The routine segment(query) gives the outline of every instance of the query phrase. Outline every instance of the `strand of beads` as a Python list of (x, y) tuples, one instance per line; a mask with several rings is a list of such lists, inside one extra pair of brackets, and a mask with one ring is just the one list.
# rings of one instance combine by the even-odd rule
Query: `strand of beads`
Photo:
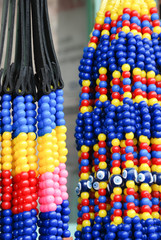
[(12, 171), (13, 179), (13, 198), (12, 202), (13, 222), (13, 239), (21, 238), (26, 239), (36, 239), (37, 237), (36, 229), (37, 229), (36, 222), (37, 224), (37, 193), (37, 181), (36, 176), (37, 164), (33, 162), (38, 160), (34, 158), (36, 153), (35, 146), (36, 146), (35, 142), (36, 136), (34, 131), (36, 131), (35, 125), (36, 123), (34, 119), (36, 115), (35, 109), (36, 109), (35, 105), (34, 105), (32, 96), (27, 96), (25, 97), (21, 96), (17, 96), (13, 102), (13, 167)]
[(12, 158), (11, 137), (12, 130), (11, 121), (11, 112), (10, 114), (11, 108), (11, 96), (6, 94), (4, 95), (3, 95), (1, 100), (2, 104), (2, 113), (1, 111), (2, 117), (2, 146), (1, 156), (2, 167), (2, 171), (1, 175), (2, 179), (2, 201), (1, 205), (2, 211), (1, 213), (2, 231), (1, 235), (2, 239), (9, 239), (7, 240), (13, 239), (12, 232), (12, 213), (11, 209), (12, 191), (12, 179), (11, 175), (12, 163)]

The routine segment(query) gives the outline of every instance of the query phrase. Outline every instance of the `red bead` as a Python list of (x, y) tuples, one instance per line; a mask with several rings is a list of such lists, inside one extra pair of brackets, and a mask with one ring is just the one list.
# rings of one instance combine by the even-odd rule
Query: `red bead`
[(122, 147), (121, 150), (121, 154), (126, 154), (125, 147)]
[(149, 78), (147, 81), (147, 85), (149, 86), (151, 84), (156, 84), (156, 82), (155, 78)]
[(33, 201), (37, 201), (38, 197), (39, 196), (35, 193), (34, 193), (30, 196), (32, 196)]
[(18, 205), (22, 205), (24, 201), (25, 197), (26, 196), (22, 197), (19, 197), (18, 200)]
[(94, 157), (97, 158), (98, 158), (99, 154), (97, 150), (95, 153), (94, 151)]
[(82, 208), (82, 204), (78, 204), (77, 208), (80, 212)]
[(82, 88), (82, 92), (85, 93), (89, 93), (90, 92), (90, 88), (87, 86), (83, 86)]
[(122, 15), (119, 15), (117, 21), (122, 21)]
[(89, 157), (89, 153), (85, 152), (84, 151), (81, 155), (82, 159), (88, 159)]
[(20, 185), (21, 183), (21, 188), (25, 187), (29, 187), (29, 181), (28, 180), (25, 180), (21, 181)]
[(130, 92), (131, 90), (131, 86), (127, 85), (124, 85), (123, 87), (123, 91), (126, 92)]
[(118, 146), (113, 146), (112, 148), (112, 152), (115, 153), (119, 153), (120, 151), (120, 147)]
[(23, 206), (23, 210), (26, 211), (30, 211), (32, 208), (32, 204), (28, 203), (29, 204), (24, 204)]
[(123, 13), (125, 14), (129, 14), (130, 16), (131, 12), (131, 9), (127, 8), (124, 8)]
[(2, 201), (7, 201), (5, 202), (9, 201), (7, 202), (11, 201), (12, 197), (11, 194), (7, 193), (6, 193), (2, 195)]
[(142, 79), (140, 75), (134, 75), (133, 77), (133, 81), (136, 82), (140, 82)]
[(127, 153), (125, 156), (126, 160), (133, 160), (134, 158), (133, 154), (131, 153)]
[(117, 23), (117, 21), (116, 20), (112, 20), (111, 23), (111, 27), (116, 27)]
[(126, 26), (130, 27), (130, 21), (126, 20), (125, 19), (122, 23), (122, 26)]
[(159, 212), (159, 206), (157, 205), (153, 205), (152, 207), (152, 211), (155, 212)]
[(9, 178), (6, 178), (2, 179), (2, 185), (5, 186), (10, 186), (12, 182), (13, 181)]
[(32, 187), (30, 187), (30, 193), (36, 193), (37, 192), (37, 188), (34, 186)]
[(147, 143), (140, 143), (140, 149), (147, 149), (148, 145)]
[(110, 17), (111, 16), (111, 12), (109, 11), (108, 10), (105, 14), (106, 17)]
[(77, 220), (77, 224), (82, 224), (83, 221), (82, 218), (79, 217)]
[(120, 167), (120, 161), (118, 160), (113, 160), (112, 165), (114, 167)]
[(150, 9), (150, 13), (153, 14), (153, 13), (157, 13), (158, 11), (156, 7), (154, 7)]
[(142, 198), (147, 198), (151, 199), (150, 193), (147, 191), (142, 191), (140, 195), (142, 200)]
[(133, 188), (127, 188), (127, 194), (130, 195), (134, 195), (135, 192)]
[(17, 206), (18, 204), (18, 198), (16, 198), (12, 200), (12, 204), (13, 206)]
[(160, 21), (158, 20), (154, 20), (153, 23), (153, 27), (160, 26)]
[(110, 37), (110, 39), (111, 41), (115, 39), (116, 34), (112, 34)]
[(106, 146), (106, 142), (104, 141), (99, 141), (98, 145), (99, 145), (100, 148), (105, 148)]
[(94, 29), (101, 31), (102, 27), (101, 24), (96, 23), (94, 26)]
[(129, 71), (123, 71), (122, 73), (122, 77), (125, 78), (130, 78), (131, 75)]
[(144, 27), (142, 30), (143, 35), (144, 34), (147, 33), (151, 34), (151, 31), (149, 27)]
[(139, 195), (136, 191), (134, 194), (135, 199), (138, 199), (139, 197)]
[(2, 209), (7, 210), (7, 209), (11, 209), (11, 202), (5, 201), (4, 203), (3, 201), (1, 205)]
[(141, 211), (142, 213), (147, 212), (152, 213), (152, 211), (150, 207), (151, 206), (145, 205), (141, 207)]
[(12, 193), (12, 187), (10, 186), (6, 186), (2, 188), (2, 193), (10, 193), (8, 194)]
[(22, 194), (25, 195), (30, 195), (30, 188), (26, 187), (22, 189)]
[(81, 172), (84, 173), (88, 173), (90, 169), (88, 166), (82, 166), (81, 168)]
[(126, 147), (127, 146), (133, 146), (133, 140), (127, 139), (129, 140), (125, 140)]
[(100, 155), (98, 159), (99, 159), (100, 162), (105, 162), (107, 159), (106, 155)]
[(29, 177), (31, 178), (35, 178), (36, 176), (36, 172), (33, 170), (31, 170), (27, 173), (29, 173)]
[(105, 88), (100, 88), (99, 93), (102, 95), (106, 95), (107, 93), (107, 89)]
[(94, 212), (94, 206), (89, 206), (89, 208), (90, 212)]
[(115, 217), (114, 215), (110, 215), (112, 216), (110, 218), (112, 222), (113, 222), (113, 221)]
[(138, 30), (138, 27), (136, 23), (132, 23), (130, 26), (130, 29), (133, 30)]
[(112, 81), (113, 85), (119, 85), (120, 83), (120, 79), (116, 78), (113, 78)]
[(99, 77), (100, 81), (107, 81), (107, 75), (103, 74), (102, 73)]
[(90, 42), (92, 42), (97, 43), (98, 41), (98, 37), (94, 36), (92, 36), (90, 40)]
[(116, 209), (114, 212), (114, 216), (122, 216), (122, 211), (120, 209)]
[(148, 99), (155, 98), (157, 98), (157, 93), (155, 91), (151, 91), (153, 92), (148, 93)]
[(99, 203), (99, 209), (102, 210), (106, 210), (106, 203)]
[(159, 102), (160, 100), (161, 102), (161, 94), (158, 94), (157, 98)]
[(37, 203), (38, 202), (34, 201), (30, 204), (32, 204), (32, 209), (36, 209), (37, 207)]
[(96, 173), (99, 169), (99, 166), (96, 165), (95, 168)]
[(82, 205), (84, 206), (88, 206), (89, 204), (89, 200), (87, 199), (82, 199)]
[(8, 170), (3, 170), (2, 173), (2, 178), (10, 178), (11, 176), (11, 172)]
[(82, 100), (81, 103), (82, 106), (89, 106), (89, 101), (87, 100)]
[(157, 191), (153, 191), (152, 193), (152, 197), (157, 198), (159, 198), (159, 192)]
[(142, 22), (146, 20), (149, 21), (150, 21), (150, 17), (147, 15), (143, 15), (141, 18), (141, 20)]
[(127, 209), (130, 210), (135, 208), (135, 204), (133, 203), (127, 203)]
[(110, 24), (104, 24), (103, 27), (103, 29), (110, 31), (111, 27)]
[(120, 99), (120, 93), (116, 92), (112, 93), (112, 99)]
[(28, 180), (29, 176), (28, 172), (22, 172), (21, 175), (21, 179), (24, 180)]
[(84, 213), (82, 216), (83, 220), (90, 220), (90, 214), (88, 213)]
[(106, 194), (106, 189), (99, 189), (98, 192), (100, 196), (105, 196)]
[(120, 27), (118, 28), (117, 28), (116, 32), (118, 33), (122, 31), (122, 28)]
[(95, 205), (98, 205), (99, 203), (99, 201), (97, 197), (94, 201)]
[(134, 17), (135, 16), (139, 18), (140, 17), (138, 12), (136, 10), (132, 10), (131, 13), (131, 17)]
[(115, 195), (114, 197), (114, 201), (117, 202), (121, 202), (122, 200), (122, 196), (120, 195)]

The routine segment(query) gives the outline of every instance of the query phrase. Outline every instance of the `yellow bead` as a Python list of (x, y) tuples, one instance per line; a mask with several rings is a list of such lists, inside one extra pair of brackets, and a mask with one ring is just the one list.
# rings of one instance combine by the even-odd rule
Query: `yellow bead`
[(118, 99), (114, 99), (111, 101), (111, 105), (112, 104), (117, 107), (120, 105), (120, 101)]
[(83, 113), (88, 112), (88, 107), (82, 106), (80, 110), (82, 114)]
[(23, 164), (25, 165), (21, 165), (21, 168), (22, 172), (27, 172), (31, 169), (30, 168), (28, 164)]
[(141, 75), (141, 69), (139, 68), (134, 68), (133, 73), (135, 75)]
[(82, 192), (81, 194), (81, 198), (84, 199), (88, 199), (89, 197), (89, 193), (85, 192)]
[[(90, 80), (83, 80), (82, 82), (82, 86), (88, 86), (89, 88), (90, 84)], [(61, 132), (60, 131), (60, 133), (61, 133)]]
[(95, 217), (93, 212), (88, 213), (90, 214), (90, 219), (94, 220)]
[(99, 85), (100, 81), (99, 77), (96, 81), (96, 84)]
[(145, 79), (146, 75), (146, 73), (143, 69), (141, 72), (141, 77), (143, 78), (144, 77)]
[(146, 142), (147, 142), (147, 139), (149, 139), (145, 136), (141, 135), (139, 138), (139, 140), (141, 143)]
[(151, 170), (149, 166), (150, 165), (143, 163), (145, 164), (141, 164), (139, 168), (139, 172), (142, 171), (149, 171), (150, 173)]
[(102, 18), (100, 17), (96, 17), (96, 23), (103, 25), (104, 21), (104, 20), (103, 16)]
[(122, 147), (126, 147), (125, 140), (121, 140), (120, 146)]
[(159, 191), (159, 186), (157, 184), (153, 184), (152, 186), (152, 190), (155, 191)]
[(134, 166), (134, 165), (133, 161), (129, 161), (129, 159), (125, 164), (126, 168), (133, 168)]
[(12, 168), (12, 164), (8, 162), (4, 162), (6, 163), (3, 163), (2, 168), (2, 170), (11, 170)]
[(156, 219), (159, 219), (160, 216), (158, 212), (152, 212), (152, 217)]
[(5, 140), (10, 140), (11, 138), (12, 137), (10, 132), (4, 132), (2, 136), (2, 139)]
[(113, 193), (116, 195), (121, 195), (122, 193), (122, 189), (120, 187), (116, 187), (113, 189)]
[(125, 136), (126, 139), (130, 139), (130, 140), (134, 139), (134, 133), (132, 132), (128, 133), (126, 133)]
[(114, 79), (115, 78), (120, 78), (121, 77), (121, 73), (120, 72), (115, 70), (112, 75)]
[(139, 14), (140, 12), (140, 5), (138, 4), (132, 4), (131, 6), (131, 10), (136, 10)]
[(101, 141), (105, 141), (106, 139), (106, 135), (104, 134), (99, 134), (98, 136), (98, 140)]
[(99, 168), (102, 169), (106, 169), (107, 167), (107, 163), (105, 162), (100, 162), (99, 164)]
[(140, 189), (143, 191), (149, 191), (149, 185), (147, 183), (143, 183), (142, 185), (141, 183)]
[(135, 192), (138, 192), (139, 187), (136, 185), (134, 187)]
[(4, 147), (1, 152), (1, 154), (2, 156), (7, 155), (11, 155), (12, 151), (11, 147)]
[(115, 146), (119, 146), (120, 144), (120, 140), (118, 139), (113, 139), (112, 141), (112, 145)]
[(115, 194), (113, 192), (110, 196), (111, 200), (115, 200), (114, 199)]
[(98, 190), (96, 193), (95, 191), (95, 198), (99, 198), (100, 194), (99, 196)]
[(82, 225), (78, 224), (77, 227), (77, 231), (80, 231), (81, 233), (82, 229)]
[(2, 148), (6, 147), (10, 147), (11, 145), (11, 141), (9, 140), (6, 140), (2, 141)]
[(115, 175), (121, 174), (121, 169), (119, 167), (115, 167), (112, 169), (112, 173)]
[(160, 34), (161, 32), (161, 27), (159, 26), (155, 26), (157, 27), (154, 27), (153, 31), (158, 34)]
[(84, 220), (82, 224), (84, 228), (85, 227), (90, 226), (91, 225), (90, 220)]
[(82, 173), (81, 175), (81, 179), (84, 180), (88, 180), (89, 176), (89, 174), (87, 173)]
[(148, 80), (150, 78), (155, 78), (155, 72), (154, 71), (151, 71), (147, 72), (147, 76)]
[(108, 35), (109, 37), (110, 33), (108, 30), (102, 30), (101, 35), (101, 36), (106, 35)]
[(118, 18), (118, 14), (116, 13), (112, 13), (111, 16), (111, 20), (117, 20)]
[(66, 163), (67, 159), (67, 157), (65, 156), (61, 156), (60, 155), (59, 160), (61, 163)]
[(137, 103), (141, 103), (139, 102), (143, 101), (143, 96), (137, 95), (135, 98), (135, 102)]
[(122, 26), (122, 31), (126, 33), (126, 34), (130, 32), (130, 28), (128, 26), (124, 26), (123, 28)]
[(107, 69), (103, 67), (102, 66), (99, 70), (99, 74), (107, 74)]
[(109, 211), (111, 209), (111, 205), (109, 204), (107, 204), (106, 209), (106, 211)]
[(89, 147), (88, 147), (84, 145), (81, 147), (81, 151), (84, 152), (89, 152)]
[(20, 133), (17, 138), (19, 142), (20, 141), (26, 141), (28, 137), (29, 136), (25, 133)]
[(148, 15), (149, 14), (149, 10), (146, 8), (142, 8), (141, 13), (142, 17), (144, 15)]
[[(67, 127), (65, 126), (57, 126), (56, 128), (56, 132), (61, 133), (66, 133), (67, 131)], [(87, 81), (88, 81), (88, 80), (87, 79)], [(90, 82), (90, 81), (89, 80), (89, 82)]]
[(91, 47), (95, 49), (97, 48), (97, 44), (93, 42), (89, 43), (88, 47)]
[(148, 104), (149, 106), (153, 106), (154, 104), (158, 103), (158, 100), (155, 98), (150, 99), (148, 100)]
[(12, 162), (12, 158), (13, 159), (12, 155), (6, 155), (1, 158), (2, 163), (8, 162)]
[(78, 203), (81, 204), (82, 200), (80, 196), (78, 199)]
[(100, 101), (103, 102), (107, 101), (108, 98), (107, 95), (101, 95), (99, 98)]
[(30, 140), (34, 141), (36, 138), (36, 134), (34, 132), (30, 132), (29, 134), (28, 132), (28, 140)]
[(142, 36), (143, 39), (146, 38), (149, 40), (151, 40), (151, 35), (148, 33), (144, 33)]
[(29, 155), (31, 156), (27, 156), (27, 159), (29, 163), (33, 162), (37, 162), (38, 158), (38, 156), (34, 155)]
[(101, 182), (100, 181), (99, 186), (101, 189), (106, 189), (107, 187), (107, 183), (105, 182)]
[(122, 71), (130, 71), (130, 69), (131, 69), (129, 64), (123, 64), (122, 69)]
[(155, 77), (156, 81), (161, 81), (161, 75), (159, 74)]
[(126, 187), (129, 188), (134, 188), (135, 184), (134, 181), (127, 181), (126, 183)]
[(114, 223), (118, 225), (122, 223), (122, 218), (120, 217), (115, 217), (114, 219)]
[[(94, 151), (98, 151), (99, 149), (99, 148), (98, 144), (95, 144), (93, 148)], [(100, 139), (99, 141), (101, 141)], [(99, 136), (100, 136), (100, 135), (99, 134)], [(102, 139), (102, 141), (103, 141), (103, 140)]]
[(135, 210), (131, 209), (133, 210), (128, 210), (127, 212), (127, 216), (131, 218), (133, 218), (137, 215), (136, 214)]
[(152, 218), (151, 217), (150, 213), (146, 212), (145, 211), (142, 215), (142, 219), (145, 220)]
[(34, 171), (38, 169), (38, 164), (36, 163), (30, 163), (29, 165), (29, 169), (31, 170), (35, 170)]
[(56, 148), (61, 148), (61, 149), (66, 147), (66, 142), (64, 141), (59, 141), (56, 146), (56, 144), (54, 145), (53, 146), (53, 151), (57, 151), (58, 149)]
[(47, 167), (46, 165), (47, 172), (54, 172), (55, 168), (55, 166), (53, 165), (48, 165)]
[(28, 140), (27, 141), (27, 145), (28, 147), (32, 147), (35, 148), (37, 144), (36, 141)]
[(107, 215), (107, 211), (105, 210), (100, 210), (99, 212), (99, 216), (102, 218), (106, 217)]
[(161, 165), (157, 165), (157, 172), (160, 173), (161, 173)]
[(131, 99), (132, 97), (132, 93), (130, 92), (125, 92), (123, 95), (124, 99), (125, 98), (127, 97)]

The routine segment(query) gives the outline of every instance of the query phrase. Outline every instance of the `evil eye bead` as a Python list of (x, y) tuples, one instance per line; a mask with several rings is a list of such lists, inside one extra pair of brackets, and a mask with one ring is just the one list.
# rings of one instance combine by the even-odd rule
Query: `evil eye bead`
[(93, 189), (97, 191), (99, 190), (99, 182), (94, 182), (93, 185)]
[(103, 171), (99, 171), (98, 170), (97, 175), (98, 180), (103, 180), (105, 176), (105, 172)]
[(118, 186), (122, 184), (123, 181), (122, 180), (121, 176), (115, 176), (113, 180), (114, 184)]
[(87, 181), (87, 185), (88, 189), (91, 189), (92, 187), (92, 183), (89, 181)]
[(145, 175), (143, 173), (139, 173), (138, 178), (138, 182), (143, 183), (144, 183), (145, 179)]
[(127, 170), (124, 170), (122, 174), (123, 179), (127, 179)]

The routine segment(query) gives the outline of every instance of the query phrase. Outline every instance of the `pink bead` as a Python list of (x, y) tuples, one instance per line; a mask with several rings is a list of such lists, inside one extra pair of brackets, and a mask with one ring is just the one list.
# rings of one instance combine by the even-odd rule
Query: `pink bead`
[(46, 195), (54, 195), (54, 188), (48, 188), (44, 190), (43, 189), (43, 193), (44, 197)]
[(57, 174), (53, 174), (52, 178), (54, 182), (58, 182), (59, 180), (59, 175)]
[(46, 181), (48, 179), (52, 179), (52, 175), (54, 175), (50, 172), (48, 172), (44, 173), (44, 174)]
[(56, 197), (61, 196), (61, 192), (60, 189), (55, 189), (54, 196)]
[(41, 197), (42, 195), (42, 190), (39, 189), (38, 192), (38, 197)]
[(59, 167), (56, 167), (54, 171), (54, 174), (59, 174), (60, 170)]
[(63, 177), (62, 176), (59, 180), (60, 185), (66, 185), (67, 183), (67, 179)]
[(55, 203), (58, 205), (62, 204), (62, 200), (63, 201), (61, 197), (56, 197), (55, 199)]
[(54, 183), (53, 180), (49, 179), (45, 181), (45, 188), (47, 188), (54, 187)]
[(54, 203), (55, 199), (53, 196), (45, 196), (47, 197), (43, 197), (44, 201), (44, 203), (48, 204), (53, 203)]
[(43, 198), (41, 196), (39, 199), (39, 202), (42, 206), (43, 202)]
[(68, 177), (68, 173), (67, 170), (63, 169), (65, 170), (61, 170), (60, 173), (60, 177), (64, 177), (67, 178)]
[(39, 183), (39, 188), (42, 189), (43, 189), (43, 187), (44, 183), (42, 182)]
[(59, 187), (59, 183), (58, 182), (54, 182), (53, 184), (53, 188), (56, 189), (60, 188)]
[(48, 205), (41, 205), (40, 207), (40, 211), (43, 212), (48, 212)]
[(68, 193), (64, 192), (62, 192), (62, 198), (63, 200), (67, 200), (68, 198)]
[(60, 163), (59, 166), (60, 170), (66, 169), (66, 165), (64, 163)]
[(67, 192), (67, 187), (64, 185), (60, 185), (60, 191), (63, 192)]
[(46, 206), (48, 206), (48, 211), (56, 211), (56, 204), (54, 203), (52, 203)]

